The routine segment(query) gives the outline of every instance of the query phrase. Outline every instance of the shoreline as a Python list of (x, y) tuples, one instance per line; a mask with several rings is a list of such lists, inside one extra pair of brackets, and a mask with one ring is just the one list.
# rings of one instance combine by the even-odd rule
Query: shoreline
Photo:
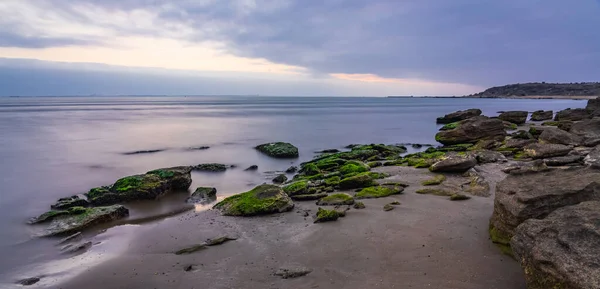
[(529, 96), (509, 96), (487, 97), (463, 96), (387, 96), (387, 98), (431, 98), (458, 99), (456, 98), (463, 99), (510, 99), (514, 100), (523, 99), (544, 99), (549, 100), (547, 99), (568, 100), (586, 100), (595, 99), (600, 96), (575, 96), (553, 95), (531, 95)]

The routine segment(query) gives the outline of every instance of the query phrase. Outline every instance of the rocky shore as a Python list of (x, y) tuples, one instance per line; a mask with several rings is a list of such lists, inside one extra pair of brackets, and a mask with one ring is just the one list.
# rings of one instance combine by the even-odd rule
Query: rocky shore
[[(381, 144), (349, 145), (346, 150), (328, 149), (294, 169), (284, 167), (271, 184), (262, 184), (249, 191), (222, 199), (217, 202), (218, 188), (200, 187), (187, 199), (188, 203), (214, 204), (213, 209), (192, 221), (171, 220), (165, 230), (186, 240), (193, 238), (195, 230), (178, 231), (172, 224), (177, 223), (185, 228), (203, 228), (210, 232), (209, 224), (219, 223), (221, 235), (204, 242), (172, 250), (172, 255), (184, 255), (188, 257), (164, 257), (170, 264), (185, 265), (184, 272), (201, 271), (194, 256), (203, 254), (209, 261), (226, 256), (217, 249), (206, 249), (230, 241), (249, 251), (239, 253), (209, 270), (224, 270), (231, 266), (245, 266), (266, 256), (249, 252), (261, 247), (264, 253), (291, 261), (290, 254), (296, 258), (292, 265), (268, 260), (269, 268), (242, 271), (229, 281), (219, 284), (207, 280), (221, 273), (204, 274), (201, 280), (209, 283), (208, 288), (253, 288), (274, 280), (264, 275), (311, 280), (312, 285), (328, 289), (327, 280), (338, 278), (342, 288), (391, 287), (393, 280), (412, 270), (415, 275), (403, 282), (422, 289), (425, 277), (416, 277), (421, 269), (436, 288), (524, 288), (524, 283), (530, 288), (600, 288), (600, 249), (592, 244), (600, 244), (600, 120), (600, 100), (590, 100), (586, 109), (566, 109), (556, 113), (549, 111), (505, 111), (497, 117), (483, 116), (481, 110), (473, 109), (451, 113), (436, 120), (442, 126), (434, 139), (443, 145), (438, 147), (413, 145), (417, 152), (408, 154), (406, 146)], [(221, 172), (236, 167), (222, 164), (203, 164), (160, 169), (120, 179), (110, 186), (94, 188), (85, 193), (61, 199), (51, 206), (51, 210), (31, 220), (31, 224), (49, 224), (43, 236), (76, 234), (100, 223), (108, 223), (128, 215), (127, 204), (140, 200), (159, 200), (162, 195), (191, 187), (191, 170)], [(274, 158), (299, 158), (298, 148), (288, 143), (277, 142), (255, 146), (261, 153)], [(93, 277), (108, 276), (112, 268), (103, 267), (62, 288), (77, 288)], [(121, 278), (115, 279), (131, 286), (169, 285), (172, 279), (166, 277), (151, 283), (134, 278), (131, 282)], [(377, 279), (362, 282), (351, 276), (362, 269)], [(436, 265), (426, 260), (435, 253), (424, 251), (425, 246), (436, 246)], [(85, 241), (71, 242), (74, 247), (87, 249), (93, 244)], [(500, 251), (522, 265), (522, 274), (510, 260), (502, 258)], [(416, 253), (397, 254), (400, 243)], [(125, 268), (134, 264), (122, 259), (113, 268)], [(336, 267), (321, 268), (319, 260), (327, 260)], [(464, 262), (464, 273), (453, 266), (456, 261)], [(154, 257), (143, 255), (134, 259), (152, 262)], [(414, 262), (414, 267), (399, 265), (399, 260)], [(453, 250), (473, 250), (467, 257)], [(223, 244), (224, 252), (232, 253), (234, 249)], [(256, 165), (244, 170), (250, 173), (259, 169)], [(381, 270), (377, 271), (363, 267), (369, 264)], [(284, 281), (277, 281), (278, 287), (286, 287)], [(394, 272), (384, 268), (382, 264), (395, 268)], [(374, 235), (365, 240), (360, 234)], [(182, 284), (193, 284), (194, 277)], [(164, 249), (165, 241), (155, 245)], [(331, 278), (322, 270), (331, 270)], [(443, 228), (451, 222), (454, 228)], [(302, 251), (292, 253), (294, 246)], [(446, 264), (447, 268), (440, 269), (439, 264)], [(297, 254), (303, 252), (312, 259)]]

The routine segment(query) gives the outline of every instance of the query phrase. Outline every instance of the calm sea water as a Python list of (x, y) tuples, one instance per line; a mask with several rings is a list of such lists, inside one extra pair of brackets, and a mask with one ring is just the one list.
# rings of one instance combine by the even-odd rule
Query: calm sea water
[[(434, 136), (439, 126), (434, 123), (436, 117), (461, 109), (481, 108), (487, 116), (497, 115), (497, 111), (577, 108), (585, 107), (586, 101), (558, 100), (454, 99), (434, 98), (315, 98), (281, 97), (40, 97), (36, 98), (0, 98), (0, 228), (0, 275), (57, 257), (54, 242), (32, 238), (38, 228), (25, 225), (26, 220), (49, 209), (49, 205), (58, 198), (84, 192), (93, 187), (110, 184), (120, 177), (145, 172), (156, 168), (212, 162), (235, 164), (238, 168), (219, 174), (194, 173), (192, 189), (198, 186), (215, 186), (221, 196), (239, 193), (272, 178), (272, 171), (280, 171), (313, 157), (315, 151), (328, 148), (341, 148), (352, 143), (435, 143)], [(271, 141), (287, 141), (299, 146), (301, 157), (295, 161), (270, 159), (257, 153), (252, 146)], [(164, 201), (131, 205), (132, 218), (167, 213), (181, 206), (187, 194), (180, 194)], [(153, 154), (123, 155), (126, 151), (164, 149), (165, 151)], [(253, 173), (242, 171), (246, 166), (259, 165), (259, 171)], [(187, 150), (199, 146), (211, 146), (208, 150)]]

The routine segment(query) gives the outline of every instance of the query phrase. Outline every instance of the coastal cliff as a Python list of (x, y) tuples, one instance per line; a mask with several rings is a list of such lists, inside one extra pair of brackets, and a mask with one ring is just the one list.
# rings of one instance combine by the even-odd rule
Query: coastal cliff
[(481, 98), (571, 98), (575, 99), (580, 98), (595, 98), (596, 96), (600, 96), (600, 82), (563, 83), (548, 83), (543, 82), (539, 83), (532, 83), (512, 84), (503, 86), (493, 87), (479, 93), (469, 95), (466, 97)]

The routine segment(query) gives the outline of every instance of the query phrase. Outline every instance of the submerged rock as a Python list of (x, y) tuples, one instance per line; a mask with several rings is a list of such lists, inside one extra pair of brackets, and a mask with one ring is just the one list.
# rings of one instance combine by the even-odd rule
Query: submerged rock
[(45, 232), (44, 236), (51, 236), (67, 234), (72, 234), (97, 224), (106, 223), (123, 218), (129, 215), (128, 209), (121, 205), (115, 205), (111, 206), (105, 207), (81, 208), (84, 209), (77, 214), (62, 215), (54, 218)]
[(479, 109), (469, 109), (467, 110), (457, 111), (446, 115), (442, 117), (437, 118), (436, 122), (439, 124), (446, 124), (461, 121), (473, 117), (481, 115), (482, 111)]
[(589, 168), (556, 170), (534, 174), (522, 175), (511, 175), (502, 181), (498, 183), (495, 196), (493, 214), (490, 221), (490, 235), (493, 242), (508, 247), (517, 226), (529, 219), (542, 219), (555, 210), (562, 207), (573, 205), (586, 201), (595, 200), (600, 200), (600, 172)]
[(285, 172), (289, 174), (290, 174), (294, 173), (298, 171), (298, 168), (295, 166), (290, 166)]
[(547, 111), (539, 110), (533, 112), (530, 119), (533, 121), (538, 121), (551, 120), (553, 117), (553, 111), (551, 110)]
[(477, 165), (477, 162), (475, 158), (471, 156), (460, 156), (451, 156), (447, 158), (435, 163), (428, 169), (433, 172), (464, 172)]
[(191, 167), (174, 167), (154, 170), (142, 175), (129, 176), (118, 180), (111, 186), (91, 189), (86, 195), (89, 201), (94, 205), (109, 205), (124, 202), (139, 200), (153, 200), (165, 194), (175, 190), (187, 190), (191, 184)]
[(186, 201), (188, 203), (192, 203), (207, 204), (216, 201), (217, 197), (216, 198), (217, 190), (217, 189), (213, 187), (198, 187)]
[(258, 166), (256, 165), (253, 165), (249, 166), (249, 167), (244, 170), (246, 171), (254, 171), (258, 170)]
[(476, 116), (460, 122), (456, 129), (441, 131), (436, 134), (435, 140), (445, 145), (450, 145), (470, 143), (475, 143), (481, 140), (504, 140), (506, 133), (503, 122), (501, 120), (488, 118), (484, 116)]
[(83, 242), (72, 245), (68, 245), (62, 248), (61, 251), (65, 254), (78, 254), (83, 253), (90, 249), (92, 246), (92, 242), (90, 241), (86, 241), (88, 242)]
[(28, 278), (17, 281), (16, 283), (23, 286), (28, 286), (33, 285), (40, 281), (42, 279), (39, 277), (30, 277), (32, 278)]
[(222, 172), (226, 171), (229, 167), (229, 166), (223, 164), (215, 163), (207, 163), (205, 164), (200, 164), (193, 167), (194, 172), (195, 171), (210, 172)]
[(499, 119), (510, 122), (516, 124), (523, 124), (525, 123), (527, 119), (528, 113), (527, 111), (509, 111), (501, 113), (498, 117)]
[(251, 216), (278, 213), (286, 212), (291, 210), (294, 208), (294, 204), (291, 198), (279, 186), (263, 184), (250, 191), (229, 197), (216, 204), (213, 208), (219, 210), (223, 215), (232, 216)]
[(145, 154), (149, 154), (161, 152), (166, 150), (164, 149), (154, 149), (152, 150), (143, 150), (128, 152), (123, 153), (123, 155), (130, 155)]
[(88, 201), (88, 200), (85, 199), (77, 195), (74, 196), (65, 198), (63, 198), (59, 199), (55, 204), (51, 205), (51, 209), (56, 210), (64, 210), (68, 209), (72, 207), (86, 207), (90, 205)]
[(536, 289), (565, 288), (574, 289), (583, 289), (600, 288), (600, 235), (600, 202), (592, 201), (557, 209), (542, 220), (532, 219), (526, 221), (517, 227), (515, 234), (510, 243), (516, 258), (520, 261), (524, 271), (528, 289)]
[(329, 206), (348, 205), (353, 205), (355, 201), (353, 197), (351, 195), (344, 193), (336, 193), (320, 199), (321, 200), (318, 200), (316, 204), (320, 206)]
[(260, 145), (255, 147), (255, 149), (269, 156), (276, 158), (295, 158), (299, 157), (298, 148), (289, 143), (279, 142), (269, 143)]

